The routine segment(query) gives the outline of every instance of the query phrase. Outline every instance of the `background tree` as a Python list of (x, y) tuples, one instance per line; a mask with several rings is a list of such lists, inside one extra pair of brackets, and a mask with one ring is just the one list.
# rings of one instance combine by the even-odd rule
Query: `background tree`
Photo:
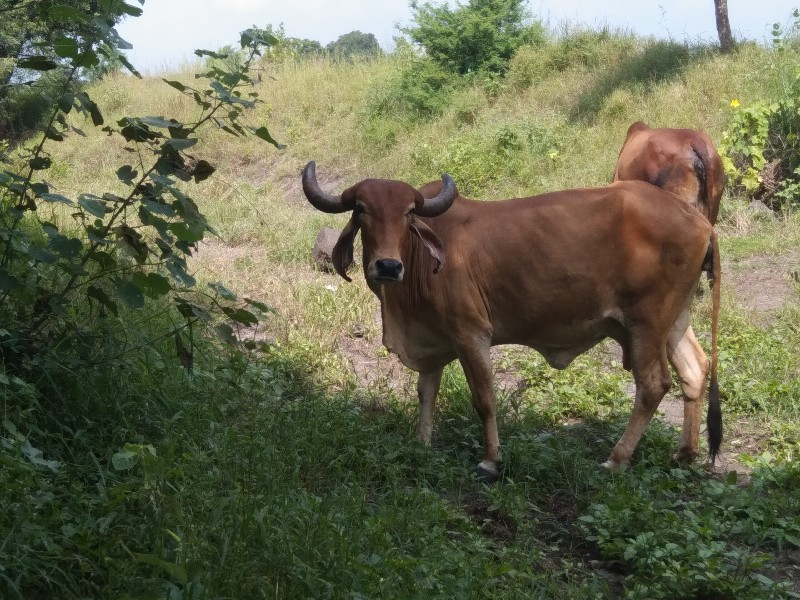
[(357, 30), (355, 30), (341, 36), (335, 41), (328, 44), (325, 49), (335, 58), (351, 58), (355, 56), (373, 56), (381, 52), (380, 48), (374, 34), (368, 33), (363, 33)]
[(720, 41), (720, 45), (722, 52), (727, 53), (733, 50), (734, 43), (731, 31), (728, 13), (727, 0), (714, 0), (715, 7), (716, 25)]
[(287, 35), (283, 24), (281, 23), (278, 27), (268, 24), (263, 30), (256, 28), (257, 30), (274, 37), (277, 41), (265, 54), (269, 59), (279, 62), (283, 61), (321, 56), (325, 51), (319, 41), (309, 39), (293, 37)]
[(38, 121), (47, 109), (45, 97), (56, 92), (63, 83), (63, 72), (55, 68), (81, 45), (108, 35), (113, 38), (113, 43), (98, 49), (96, 53), (87, 54), (87, 63), (79, 66), (79, 74), (97, 76), (120, 64), (130, 65), (119, 50), (130, 46), (120, 39), (113, 28), (123, 17), (141, 15), (141, 8), (121, 2), (115, 3), (121, 8), (117, 11), (103, 10), (98, 0), (0, 0), (0, 137), (15, 139), (25, 135)]
[(416, 43), (422, 46), (431, 58), (445, 68), (459, 74), (482, 71), (501, 73), (505, 71), (509, 60), (517, 48), (524, 43), (533, 43), (544, 40), (544, 30), (539, 23), (525, 24), (530, 17), (524, 7), (524, 0), (469, 0), (466, 4), (451, 8), (448, 4), (436, 5), (429, 3), (420, 5), (415, 1), (411, 2), (415, 26), (401, 29)]

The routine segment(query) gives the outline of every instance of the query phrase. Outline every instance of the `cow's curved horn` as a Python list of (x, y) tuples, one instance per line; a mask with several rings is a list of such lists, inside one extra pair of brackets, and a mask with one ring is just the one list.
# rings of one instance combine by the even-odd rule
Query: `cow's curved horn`
[(304, 194), (311, 204), (317, 209), (327, 213), (340, 213), (351, 209), (343, 204), (341, 195), (336, 196), (325, 192), (320, 188), (316, 178), (315, 169), (315, 161), (310, 161), (304, 168), (302, 174), (302, 182)]
[(445, 173), (442, 177), (443, 184), (442, 189), (438, 195), (429, 199), (424, 199), (423, 203), (416, 206), (413, 212), (419, 216), (428, 217), (434, 217), (439, 215), (446, 211), (452, 204), (458, 193), (455, 183), (451, 176)]

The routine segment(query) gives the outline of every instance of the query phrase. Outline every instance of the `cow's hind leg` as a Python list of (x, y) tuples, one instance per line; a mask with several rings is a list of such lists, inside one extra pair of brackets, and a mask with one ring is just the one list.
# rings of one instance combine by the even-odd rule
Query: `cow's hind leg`
[(479, 479), (488, 483), (496, 481), (499, 476), (500, 446), (496, 418), (496, 402), (490, 356), (490, 345), (482, 340), (460, 346), (458, 350), (458, 355), (472, 393), (473, 404), (483, 424), (484, 442), (484, 457), (477, 467), (477, 475)]
[(703, 399), (709, 368), (709, 361), (696, 339), (692, 329), (688, 324), (688, 309), (678, 320), (669, 335), (667, 346), (668, 357), (680, 380), (683, 394), (684, 408), (684, 416), (681, 445), (674, 458), (681, 462), (690, 462), (697, 456), (699, 449), (699, 434)]
[(433, 421), (433, 414), (436, 397), (440, 386), (443, 369), (441, 368), (436, 371), (425, 373), (420, 373), (417, 386), (418, 395), (420, 406), (420, 412), (417, 430), (417, 437), (420, 442), (426, 446), (429, 446), (431, 442)]
[[(628, 463), (639, 441), (663, 397), (670, 387), (670, 379), (667, 364), (665, 344), (647, 345), (639, 344), (634, 341), (632, 348), (632, 369), (636, 385), (636, 396), (632, 415), (628, 425), (622, 436), (615, 446), (604, 466), (613, 467)], [(648, 336), (644, 339), (654, 339)]]

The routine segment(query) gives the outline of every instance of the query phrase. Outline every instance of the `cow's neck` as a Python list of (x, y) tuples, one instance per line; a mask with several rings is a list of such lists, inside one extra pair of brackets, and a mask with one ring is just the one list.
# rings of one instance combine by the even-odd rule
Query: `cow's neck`
[(402, 361), (407, 364), (409, 358), (406, 350), (413, 327), (409, 324), (420, 322), (419, 317), (431, 300), (431, 278), (437, 277), (433, 272), (435, 262), (430, 256), (422, 243), (415, 236), (410, 236), (409, 241), (401, 256), (405, 270), (405, 276), (402, 282), (382, 285), (370, 283), (370, 288), (380, 301), (384, 344), (388, 350), (399, 355)]

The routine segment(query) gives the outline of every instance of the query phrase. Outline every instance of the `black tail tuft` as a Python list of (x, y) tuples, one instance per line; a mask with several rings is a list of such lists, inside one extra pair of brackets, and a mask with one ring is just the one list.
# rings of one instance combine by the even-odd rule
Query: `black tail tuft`
[(723, 435), (723, 430), (719, 388), (716, 376), (712, 376), (710, 383), (708, 398), (707, 428), (709, 451), (713, 465), (717, 456), (719, 453)]

